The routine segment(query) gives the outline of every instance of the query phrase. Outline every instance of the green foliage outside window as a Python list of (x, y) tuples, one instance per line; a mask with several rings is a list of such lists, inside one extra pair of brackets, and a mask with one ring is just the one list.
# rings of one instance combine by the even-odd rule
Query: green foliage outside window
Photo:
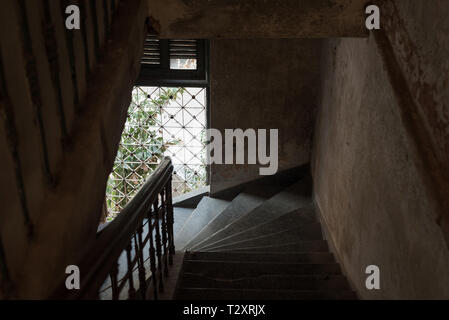
[(182, 142), (175, 139), (164, 141), (161, 130), (157, 128), (158, 125), (157, 118), (160, 114), (162, 109), (170, 103), (170, 100), (176, 100), (180, 94), (181, 96), (185, 89), (181, 88), (167, 88), (160, 91), (160, 94), (154, 96), (147, 96), (145, 92), (140, 88), (136, 88), (132, 94), (132, 103), (128, 111), (128, 117), (122, 135), (113, 170), (108, 179), (106, 194), (106, 202), (108, 210), (108, 220), (113, 219), (137, 192), (146, 179), (155, 169), (161, 161), (167, 148), (172, 145)]

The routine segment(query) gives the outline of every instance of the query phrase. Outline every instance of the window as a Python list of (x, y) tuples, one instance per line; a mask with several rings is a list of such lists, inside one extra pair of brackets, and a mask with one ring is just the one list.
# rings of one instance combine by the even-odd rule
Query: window
[(165, 156), (169, 156), (172, 160), (174, 167), (172, 186), (174, 196), (199, 188), (207, 184), (206, 160), (206, 135), (208, 107), (207, 60), (206, 41), (194, 40), (159, 40), (151, 36), (147, 36), (145, 43), (140, 76), (132, 92), (132, 99), (113, 169), (107, 182), (106, 199), (109, 220), (113, 219), (133, 197)]

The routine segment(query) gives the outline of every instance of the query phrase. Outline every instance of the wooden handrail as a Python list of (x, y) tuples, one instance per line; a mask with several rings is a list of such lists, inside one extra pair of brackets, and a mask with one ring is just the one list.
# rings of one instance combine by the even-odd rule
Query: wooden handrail
[[(79, 290), (67, 290), (63, 282), (52, 298), (61, 299), (97, 299), (99, 291), (107, 276), (111, 276), (113, 298), (118, 298), (118, 293), (113, 290), (119, 290), (118, 281), (130, 281), (129, 298), (134, 298), (133, 277), (132, 271), (135, 264), (128, 261), (128, 271), (123, 279), (117, 279), (117, 261), (122, 253), (134, 249), (139, 271), (140, 295), (145, 299), (146, 283), (143, 257), (143, 250), (147, 241), (150, 243), (150, 262), (152, 269), (153, 287), (157, 281), (156, 276), (157, 270), (161, 275), (167, 267), (167, 263), (164, 264), (160, 261), (172, 262), (172, 257), (174, 253), (173, 230), (173, 211), (171, 193), (171, 180), (173, 168), (170, 158), (166, 157), (152, 174), (134, 197), (123, 209), (118, 216), (97, 234), (97, 239), (82, 258), (78, 265), (81, 275)], [(145, 219), (148, 219), (148, 234), (142, 241), (142, 231)], [(157, 299), (157, 292), (153, 296)], [(153, 219), (157, 223), (152, 223)]]

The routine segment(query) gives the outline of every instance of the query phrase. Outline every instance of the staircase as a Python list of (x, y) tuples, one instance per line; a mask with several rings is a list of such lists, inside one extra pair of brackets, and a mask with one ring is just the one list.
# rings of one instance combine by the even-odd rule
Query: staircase
[(320, 223), (317, 218), (311, 198), (311, 187), (310, 178), (304, 178), (292, 183), (254, 183), (235, 195), (219, 198), (203, 197), (194, 210), (175, 208), (175, 249), (186, 251), (175, 298), (180, 300), (261, 299), (357, 299), (356, 293), (352, 290), (322, 235)]

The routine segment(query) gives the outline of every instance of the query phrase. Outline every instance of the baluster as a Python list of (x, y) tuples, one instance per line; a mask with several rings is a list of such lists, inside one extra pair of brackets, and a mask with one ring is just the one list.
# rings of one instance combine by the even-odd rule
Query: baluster
[(149, 229), (149, 241), (150, 245), (149, 245), (150, 267), (152, 276), (153, 284), (153, 288), (154, 300), (158, 299), (157, 281), (156, 270), (156, 261), (154, 244), (153, 237), (153, 227), (151, 205), (149, 211), (148, 209)]
[(140, 224), (137, 230), (137, 234), (138, 244), (135, 249), (136, 249), (136, 253), (138, 261), (138, 270), (140, 286), (141, 295), (143, 300), (145, 300), (146, 292), (146, 287), (147, 289), (146, 282), (145, 268), (144, 264), (143, 253), (142, 230), (142, 224)]
[[(131, 257), (132, 246), (132, 242), (130, 241), (126, 249), (127, 261), (129, 276), (128, 278), (129, 282), (129, 287), (128, 294), (130, 299), (135, 299), (135, 291), (133, 279), (133, 269)], [(136, 248), (137, 246), (137, 244), (134, 237), (134, 244)]]
[(173, 230), (174, 218), (172, 200), (172, 182), (170, 178), (166, 186), (166, 200), (168, 228), (169, 244), (169, 251), (170, 253), (169, 258), (169, 262), (171, 266), (173, 263), (173, 257), (172, 257), (175, 253), (174, 239)]
[(164, 291), (163, 279), (162, 268), (162, 260), (161, 239), (159, 227), (159, 217), (158, 204), (158, 200), (157, 198), (154, 204), (153, 204), (156, 221), (155, 225), (156, 237), (156, 249), (158, 266), (159, 278), (159, 291), (162, 292)]
[(164, 190), (162, 190), (160, 194), (161, 200), (161, 213), (162, 233), (162, 240), (163, 250), (164, 256), (163, 254), (164, 266), (164, 276), (167, 277), (169, 276), (168, 264), (168, 260), (167, 245), (167, 230), (166, 219), (165, 215), (166, 215), (165, 201), (165, 197)]
[(117, 262), (113, 264), (113, 265), (110, 272), (111, 285), (112, 293), (112, 300), (118, 300), (119, 296), (118, 283), (117, 278), (118, 272), (118, 268), (119, 264)]

